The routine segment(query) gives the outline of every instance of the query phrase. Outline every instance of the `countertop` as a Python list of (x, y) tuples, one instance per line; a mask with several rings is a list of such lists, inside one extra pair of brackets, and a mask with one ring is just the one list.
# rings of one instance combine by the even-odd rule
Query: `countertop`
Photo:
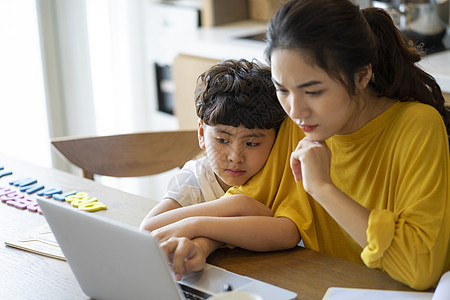
[[(188, 37), (184, 37), (185, 41), (180, 48), (179, 53), (195, 56), (221, 60), (232, 58), (234, 59), (245, 58), (250, 60), (255, 58), (265, 63), (264, 55), (265, 43), (263, 42), (239, 38), (255, 34), (264, 33), (268, 23), (248, 20), (209, 28), (201, 28)], [(189, 38), (189, 42), (185, 39)]]
[(450, 93), (450, 50), (446, 50), (441, 52), (429, 55), (424, 57), (420, 63), (420, 65), (425, 71), (434, 76), (441, 88), (442, 92)]
[[(201, 28), (195, 32), (192, 36), (184, 37), (185, 41), (180, 48), (178, 52), (182, 54), (221, 60), (231, 58), (237, 59), (241, 58), (252, 59), (256, 59), (264, 63), (266, 62), (264, 56), (265, 42), (240, 38), (265, 32), (267, 24), (263, 22), (253, 21), (249, 20), (210, 28)], [(425, 56), (419, 64), (424, 70), (434, 76), (441, 87), (443, 92), (450, 93), (450, 50), (440, 52)], [(450, 49), (450, 34), (448, 34), (443, 43)]]

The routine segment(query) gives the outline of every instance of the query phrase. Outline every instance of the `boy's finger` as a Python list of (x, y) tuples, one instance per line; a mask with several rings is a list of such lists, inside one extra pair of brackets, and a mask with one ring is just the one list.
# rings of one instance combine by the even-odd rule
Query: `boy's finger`
[[(174, 248), (172, 260), (172, 267), (177, 278), (177, 280), (181, 280), (182, 277), (185, 272), (185, 263), (188, 258), (188, 256), (191, 251), (192, 244), (189, 239), (185, 238), (177, 238), (176, 241), (177, 246)], [(168, 243), (172, 242), (176, 239), (170, 239), (166, 242)]]

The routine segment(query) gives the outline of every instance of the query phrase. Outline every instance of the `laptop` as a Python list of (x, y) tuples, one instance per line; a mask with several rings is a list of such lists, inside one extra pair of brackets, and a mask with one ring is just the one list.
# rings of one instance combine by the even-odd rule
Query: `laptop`
[(62, 202), (47, 199), (39, 198), (38, 203), (64, 255), (82, 290), (87, 296), (96, 299), (204, 299), (223, 292), (225, 286), (231, 286), (233, 290), (245, 291), (259, 295), (264, 299), (296, 299), (297, 293), (251, 278), (239, 275), (207, 263), (203, 271), (186, 274), (181, 281), (177, 281), (163, 251), (159, 247), (157, 241), (147, 233), (132, 226), (99, 216), (95, 214), (79, 210)]

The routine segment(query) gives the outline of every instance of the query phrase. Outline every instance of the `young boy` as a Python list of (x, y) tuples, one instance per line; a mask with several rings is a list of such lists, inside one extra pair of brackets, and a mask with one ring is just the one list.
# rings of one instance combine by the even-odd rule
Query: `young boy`
[[(279, 250), (293, 247), (298, 243), (300, 238), (294, 222), (287, 218), (272, 217), (272, 210), (258, 201), (238, 194), (220, 199), (228, 188), (244, 184), (262, 169), (269, 155), (278, 130), (286, 115), (278, 101), (271, 77), (270, 69), (245, 60), (227, 60), (212, 67), (198, 78), (196, 90), (196, 108), (199, 119), (198, 126), (199, 147), (206, 150), (206, 156), (198, 160), (188, 162), (169, 185), (169, 190), (161, 202), (151, 210), (141, 223), (141, 229), (147, 230), (162, 243), (173, 237), (182, 237), (190, 239), (207, 239), (257, 251)], [(176, 272), (179, 278), (184, 271)]]
[(196, 110), (199, 118), (198, 125), (199, 148), (207, 150), (205, 157), (187, 162), (169, 184), (168, 190), (161, 202), (150, 211), (141, 224), (141, 228), (149, 230), (154, 229), (149, 219), (159, 214), (173, 209), (218, 199), (232, 186), (241, 185), (245, 183), (263, 167), (273, 145), (277, 131), (286, 115), (277, 99), (274, 87), (272, 83), (270, 69), (245, 60), (228, 60), (215, 65), (199, 76), (196, 89)]

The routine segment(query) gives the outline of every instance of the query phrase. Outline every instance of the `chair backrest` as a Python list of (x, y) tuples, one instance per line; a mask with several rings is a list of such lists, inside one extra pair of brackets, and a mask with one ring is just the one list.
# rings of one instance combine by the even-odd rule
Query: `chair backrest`
[(185, 162), (198, 156), (202, 151), (198, 145), (197, 130), (179, 131), (149, 132), (88, 137), (65, 137), (52, 139), (51, 143), (60, 153), (72, 163), (82, 169), (84, 178), (94, 179), (94, 174), (116, 177), (134, 177), (152, 175), (164, 172), (179, 167), (183, 166)]

